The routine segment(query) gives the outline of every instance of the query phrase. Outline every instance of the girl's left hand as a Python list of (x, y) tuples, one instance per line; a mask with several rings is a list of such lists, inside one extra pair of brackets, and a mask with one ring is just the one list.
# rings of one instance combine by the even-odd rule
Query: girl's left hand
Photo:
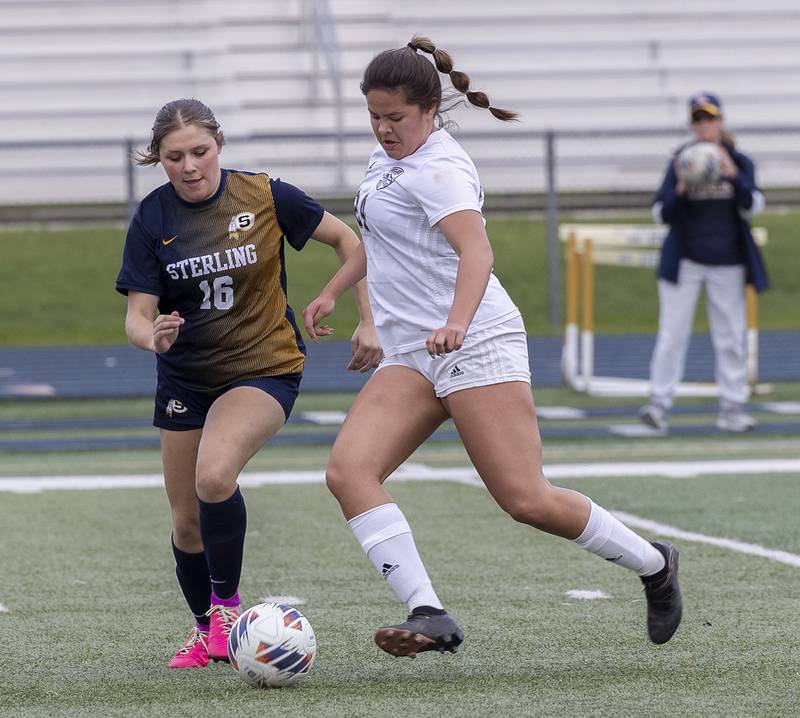
[(354, 332), (351, 343), (352, 351), (352, 358), (347, 366), (348, 370), (358, 371), (363, 373), (378, 366), (383, 357), (383, 354), (373, 322), (360, 321)]
[(442, 327), (433, 330), (426, 341), (426, 349), (431, 356), (441, 356), (461, 348), (463, 344), (467, 328), (453, 323), (449, 323)]

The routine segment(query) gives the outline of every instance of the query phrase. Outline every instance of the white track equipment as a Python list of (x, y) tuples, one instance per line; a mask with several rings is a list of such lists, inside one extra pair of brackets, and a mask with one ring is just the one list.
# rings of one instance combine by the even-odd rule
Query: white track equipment
[[(594, 371), (594, 264), (616, 266), (653, 268), (657, 265), (660, 247), (668, 231), (668, 227), (663, 225), (639, 225), (583, 224), (573, 223), (559, 225), (559, 239), (566, 244), (566, 284), (567, 306), (564, 343), (562, 351), (562, 376), (566, 385), (574, 390), (600, 396), (649, 396), (650, 388), (649, 380), (607, 376), (595, 376)], [(748, 380), (755, 394), (770, 391), (769, 385), (757, 385), (758, 365), (758, 297), (752, 286), (747, 285), (747, 354)], [(717, 384), (681, 383), (677, 391), (678, 396), (718, 396)], [(761, 246), (767, 243), (767, 229), (755, 227), (751, 229), (756, 243)], [(581, 324), (578, 323), (579, 305), (581, 309)]]

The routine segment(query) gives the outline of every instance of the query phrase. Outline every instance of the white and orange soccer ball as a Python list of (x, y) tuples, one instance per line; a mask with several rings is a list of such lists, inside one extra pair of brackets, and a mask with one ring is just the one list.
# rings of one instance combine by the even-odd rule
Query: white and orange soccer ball
[(260, 688), (289, 686), (307, 676), (313, 665), (317, 650), (315, 634), (308, 619), (294, 607), (279, 603), (260, 603), (241, 613), (231, 630), (228, 642), (228, 654), (232, 666), (250, 685)]
[(721, 155), (717, 145), (710, 142), (696, 142), (686, 146), (678, 155), (676, 171), (678, 176), (686, 185), (692, 187), (715, 182), (720, 178), (721, 164)]

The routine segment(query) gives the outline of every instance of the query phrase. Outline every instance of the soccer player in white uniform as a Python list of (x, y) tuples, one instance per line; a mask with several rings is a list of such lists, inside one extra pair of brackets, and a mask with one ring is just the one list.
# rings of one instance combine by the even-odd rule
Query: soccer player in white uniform
[[(516, 520), (575, 541), (582, 547), (636, 572), (645, 583), (650, 638), (658, 644), (669, 640), (680, 623), (682, 601), (677, 579), (678, 553), (668, 542), (649, 543), (580, 493), (552, 486), (542, 474), (541, 445), (531, 390), (526, 335), (520, 313), (492, 272), (493, 256), (483, 223), (481, 183), (471, 159), (441, 125), (439, 111), (442, 95), (439, 72), (448, 73), (454, 85), (474, 105), (488, 109), (497, 119), (512, 120), (515, 114), (491, 107), (485, 94), (469, 91), (469, 76), (452, 70), (451, 58), (426, 38), (416, 37), (406, 47), (380, 53), (367, 66), (361, 86), (379, 146), (373, 152), (354, 206), (364, 241), (304, 312), (304, 322), (313, 341), (331, 332), (321, 321), (333, 311), (337, 297), (366, 275), (372, 312), (385, 358), (356, 399), (332, 449), (326, 480), (364, 552), (411, 614), (405, 622), (378, 628), (374, 641), (394, 656), (413, 656), (424, 650), (454, 651), (463, 639), (461, 628), (444, 610), (418, 553), (407, 520), (381, 484), (447, 418), (452, 418), (474, 466), (497, 503)], [(432, 54), (435, 65), (417, 50)]]

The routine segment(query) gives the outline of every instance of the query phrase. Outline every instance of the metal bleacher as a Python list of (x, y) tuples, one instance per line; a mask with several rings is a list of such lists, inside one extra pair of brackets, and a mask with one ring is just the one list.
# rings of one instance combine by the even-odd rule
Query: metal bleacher
[[(559, 188), (578, 191), (653, 189), (686, 121), (686, 97), (703, 88), (722, 95), (729, 124), (758, 165), (763, 186), (795, 187), (800, 153), (800, 5), (794, 0), (681, 0), (655, 5), (634, 0), (499, 0), (491, 4), (474, 0), (407, 0), (400, 5), (384, 0), (330, 0), (326, 3), (336, 31), (343, 97), (342, 128), (347, 135), (344, 173), (337, 172), (337, 142), (316, 136), (337, 131), (336, 98), (308, 20), (317, 0), (7, 0), (0, 0), (0, 169), (6, 205), (45, 202), (111, 202), (124, 200), (124, 138), (145, 141), (156, 109), (178, 96), (198, 96), (214, 109), (231, 141), (254, 133), (307, 133), (311, 138), (230, 142), (224, 155), (226, 165), (267, 170), (322, 195), (348, 195), (358, 181), (372, 143), (358, 83), (365, 64), (380, 49), (402, 46), (413, 33), (427, 34), (454, 55), (457, 67), (471, 74), (474, 88), (486, 90), (495, 104), (520, 111), (523, 121), (505, 127), (478, 110), (453, 113), (490, 192), (537, 192), (543, 189), (544, 145), (532, 132), (600, 132), (558, 137)], [(164, 180), (158, 168), (135, 170), (139, 196)], [(622, 132), (647, 128), (674, 129), (649, 135)], [(83, 147), (60, 144), (67, 141), (87, 141)], [(474, 132), (493, 132), (492, 137), (470, 137)]]

